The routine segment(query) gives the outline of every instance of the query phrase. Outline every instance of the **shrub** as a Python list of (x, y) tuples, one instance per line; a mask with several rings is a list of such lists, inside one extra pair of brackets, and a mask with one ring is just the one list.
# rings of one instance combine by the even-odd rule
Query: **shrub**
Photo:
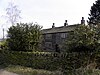
[[(68, 53), (60, 53), (62, 54), (57, 53), (41, 52), (22, 52), (6, 51), (0, 51), (0, 58), (1, 62), (0, 60), (0, 65), (5, 64), (3, 65), (7, 65), (6, 66), (11, 64), (12, 65), (19, 65), (27, 67), (30, 67), (36, 69), (43, 69), (53, 71), (59, 70), (63, 72), (64, 73), (66, 73), (66, 71), (69, 73), (73, 71), (75, 69), (77, 69), (81, 67), (82, 65), (83, 67), (92, 62), (92, 59), (87, 57), (90, 55), (88, 54), (84, 54), (72, 53), (66, 54)], [(99, 63), (97, 64), (100, 65), (100, 57), (98, 54), (97, 58), (98, 56), (98, 60), (95, 62)], [(89, 62), (87, 61), (90, 60)]]
[(86, 52), (84, 53), (91, 52), (89, 53), (94, 52), (98, 49), (95, 48), (97, 48), (99, 43), (98, 42), (98, 38), (97, 40), (98, 36), (95, 30), (91, 29), (87, 24), (87, 26), (83, 25), (81, 25), (77, 27), (74, 31), (69, 33), (68, 38), (67, 38), (65, 47), (68, 49), (65, 49), (69, 52)]
[(36, 51), (38, 47), (38, 46), (40, 42), (41, 30), (42, 27), (37, 24), (32, 25), (34, 24), (30, 23), (30, 24), (25, 23), (27, 24), (22, 23), (18, 24), (20, 23), (17, 23), (17, 26), (11, 26), (8, 31), (8, 40), (7, 38), (8, 46), (9, 50), (20, 51), (31, 51), (35, 49)]

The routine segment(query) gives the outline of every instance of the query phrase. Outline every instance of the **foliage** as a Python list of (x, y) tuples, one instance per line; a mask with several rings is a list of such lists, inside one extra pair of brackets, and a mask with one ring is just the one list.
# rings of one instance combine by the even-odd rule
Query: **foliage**
[(0, 42), (0, 49), (2, 50), (3, 49), (7, 49), (8, 48), (7, 43), (7, 42), (8, 41), (4, 40)]
[[(45, 52), (47, 53), (43, 52), (20, 52), (16, 51), (18, 52), (12, 51), (0, 51), (0, 61), (1, 59), (0, 64), (1, 65), (3, 64), (7, 66), (11, 64), (12, 65), (18, 65), (28, 67), (30, 67), (34, 69), (41, 69), (53, 71), (60, 71), (64, 73), (70, 73), (74, 71), (76, 69), (80, 68), (81, 66), (85, 67), (86, 66), (90, 63), (91, 63), (92, 59), (88, 58), (89, 54), (86, 54), (88, 55), (81, 53), (83, 54), (71, 53), (66, 54), (68, 53), (64, 53), (58, 54), (60, 53), (55, 53)], [(100, 62), (100, 56), (99, 54), (97, 55), (98, 59), (97, 57), (96, 61), (98, 65), (99, 68)], [(88, 60), (91, 60), (89, 63)]]
[(22, 23), (18, 24), (20, 23), (17, 23), (17, 26), (11, 26), (9, 29), (8, 33), (8, 37), (7, 42), (8, 40), (8, 46), (10, 50), (21, 51), (28, 51), (34, 49), (36, 49), (37, 50), (39, 43), (41, 35), (41, 29), (42, 27), (37, 24), (32, 25), (34, 24), (30, 23), (30, 24), (25, 23), (27, 24)]
[(94, 25), (98, 25), (100, 22), (100, 0), (97, 0), (94, 4), (93, 2), (93, 6), (91, 6), (90, 14), (89, 15), (89, 19), (88, 17), (89, 21), (88, 24), (89, 22), (89, 25), (93, 24)]
[(79, 25), (74, 31), (69, 33), (68, 38), (66, 41), (66, 44), (68, 51), (73, 52), (73, 51), (76, 52), (88, 52), (89, 51), (90, 52), (94, 50), (95, 51), (98, 44), (98, 42), (97, 37), (99, 37), (94, 35), (96, 35), (96, 31), (95, 31), (91, 29), (90, 28), (89, 26), (81, 25)]

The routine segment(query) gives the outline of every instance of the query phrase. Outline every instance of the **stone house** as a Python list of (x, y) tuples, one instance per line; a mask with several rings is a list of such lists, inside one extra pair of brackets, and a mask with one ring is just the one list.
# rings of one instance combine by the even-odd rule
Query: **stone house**
[(85, 24), (85, 21), (83, 17), (82, 16), (81, 24), (68, 25), (67, 20), (65, 20), (64, 26), (59, 27), (55, 27), (55, 25), (53, 22), (52, 28), (47, 29), (43, 29), (42, 32), (43, 37), (42, 44), (43, 50), (51, 50), (52, 51), (57, 50), (57, 48), (61, 50), (65, 49), (63, 47), (63, 46), (65, 42), (66, 38), (67, 40), (68, 34), (68, 33), (73, 31), (78, 25)]

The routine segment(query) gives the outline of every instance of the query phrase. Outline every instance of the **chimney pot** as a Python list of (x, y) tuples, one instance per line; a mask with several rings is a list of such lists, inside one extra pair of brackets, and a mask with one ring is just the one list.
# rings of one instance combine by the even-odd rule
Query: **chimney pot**
[(64, 25), (65, 26), (69, 25), (68, 24), (66, 19)]
[(55, 23), (53, 23), (52, 28), (56, 27), (55, 26)]
[(83, 25), (85, 25), (85, 21), (83, 16), (82, 18), (81, 23)]
[(65, 20), (65, 23), (67, 23), (67, 20)]

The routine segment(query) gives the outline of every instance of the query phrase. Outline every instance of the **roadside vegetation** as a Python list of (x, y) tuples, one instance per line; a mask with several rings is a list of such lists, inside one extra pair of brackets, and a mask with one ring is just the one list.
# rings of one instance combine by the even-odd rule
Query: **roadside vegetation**
[[(82, 53), (63, 53), (63, 52), (59, 54), (60, 53), (48, 52), (21, 52), (15, 51), (17, 52), (13, 51), (0, 51), (0, 65), (1, 65), (5, 68), (9, 67), (10, 64), (11, 66), (14, 65), (15, 67), (18, 66), (23, 67), (21, 66), (28, 68), (32, 68), (33, 70), (36, 69), (49, 71), (58, 72), (65, 74), (68, 74), (69, 75), (75, 72), (79, 72), (77, 71), (84, 72), (88, 72), (83, 70), (90, 70), (88, 69), (95, 71), (93, 70), (99, 71), (100, 65), (100, 53), (96, 54), (95, 59), (95, 63), (94, 60), (94, 55), (90, 55), (92, 56), (90, 57), (89, 58), (90, 54), (86, 53), (88, 54)], [(14, 69), (9, 70), (11, 71), (11, 70), (13, 71)]]
[(40, 69), (35, 69), (28, 67), (21, 66), (17, 65), (19, 66), (11, 65), (7, 67), (6, 66), (5, 70), (15, 73), (23, 75), (63, 75), (62, 72), (58, 71), (51, 71)]

